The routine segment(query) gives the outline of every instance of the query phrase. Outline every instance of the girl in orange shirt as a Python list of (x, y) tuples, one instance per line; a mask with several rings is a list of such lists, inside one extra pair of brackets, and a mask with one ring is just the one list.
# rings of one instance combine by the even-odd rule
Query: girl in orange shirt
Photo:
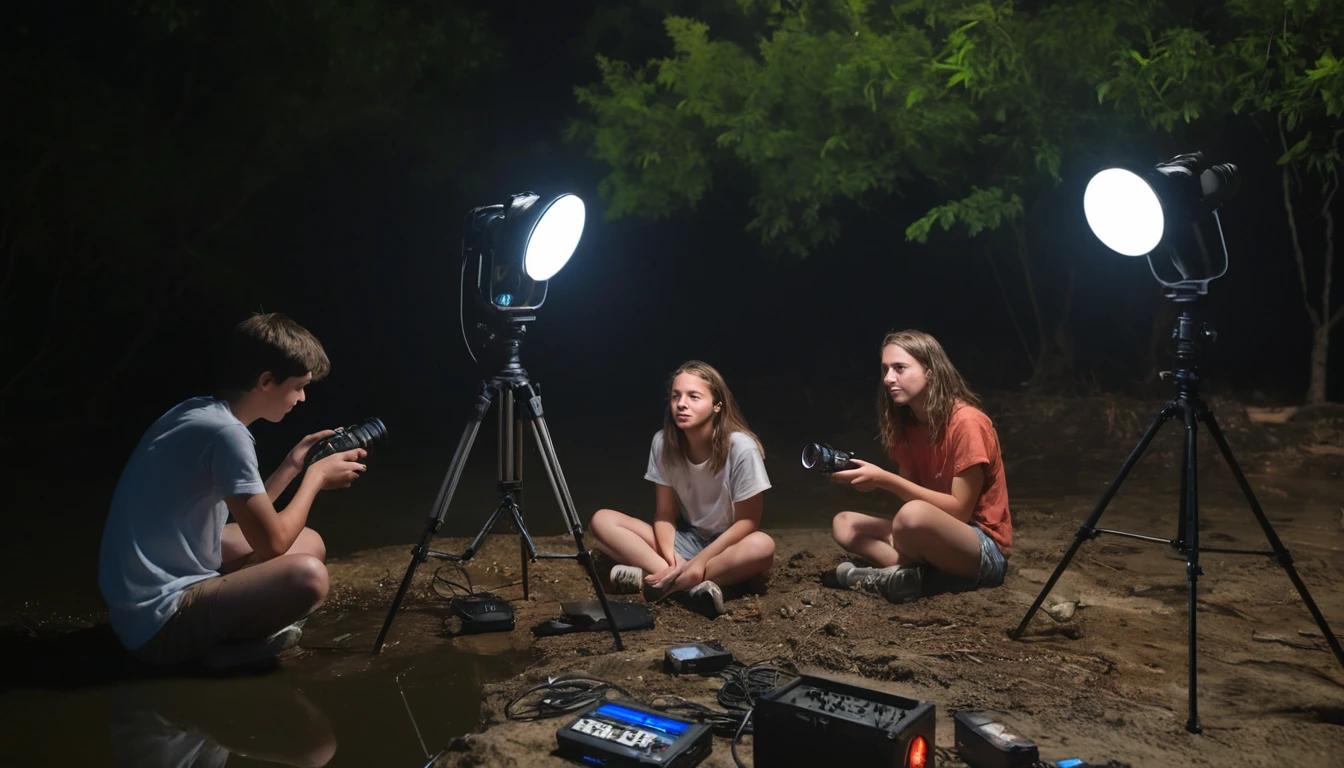
[(961, 591), (1002, 584), (1013, 538), (999, 439), (992, 424), (937, 340), (923, 332), (909, 330), (886, 335), (881, 346), (881, 383), (879, 389), (879, 427), (884, 447), (899, 469), (896, 474), (868, 462), (852, 459), (855, 468), (834, 472), (831, 479), (865, 492), (881, 489), (897, 495), (904, 502), (892, 520), (850, 511), (840, 512), (832, 522), (833, 537), (846, 550), (874, 564), (865, 568), (846, 561), (825, 576), (830, 586), (857, 587), (881, 594), (894, 603), (914, 600), (928, 591), (925, 581), (937, 583), (938, 591)]

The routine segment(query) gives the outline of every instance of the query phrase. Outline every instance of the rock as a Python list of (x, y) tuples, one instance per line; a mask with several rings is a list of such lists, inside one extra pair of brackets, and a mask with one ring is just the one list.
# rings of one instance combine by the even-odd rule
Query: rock
[(1049, 607), (1047, 611), (1055, 620), (1061, 622), (1070, 620), (1074, 616), (1077, 607), (1077, 603), (1070, 601), (1064, 601)]

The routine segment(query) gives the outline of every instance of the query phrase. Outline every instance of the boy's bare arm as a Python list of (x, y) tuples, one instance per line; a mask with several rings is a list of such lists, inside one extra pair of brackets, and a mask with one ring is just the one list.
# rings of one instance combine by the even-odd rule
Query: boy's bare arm
[(225, 501), (245, 538), (259, 559), (268, 560), (282, 555), (289, 550), (305, 527), (311, 505), (320, 490), (347, 487), (366, 467), (356, 461), (366, 455), (365, 449), (355, 449), (325, 458), (310, 466), (290, 503), (282, 510), (277, 512), (269, 493), (229, 496)]

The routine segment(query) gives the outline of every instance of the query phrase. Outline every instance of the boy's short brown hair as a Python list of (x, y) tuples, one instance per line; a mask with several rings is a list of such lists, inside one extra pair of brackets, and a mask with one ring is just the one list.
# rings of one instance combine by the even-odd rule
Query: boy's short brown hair
[(278, 382), (311, 372), (314, 380), (323, 379), (330, 371), (330, 362), (321, 344), (314, 335), (287, 316), (280, 313), (257, 313), (241, 322), (232, 329), (217, 361), (216, 388), (222, 392), (244, 392), (253, 389), (262, 374), (269, 370)]

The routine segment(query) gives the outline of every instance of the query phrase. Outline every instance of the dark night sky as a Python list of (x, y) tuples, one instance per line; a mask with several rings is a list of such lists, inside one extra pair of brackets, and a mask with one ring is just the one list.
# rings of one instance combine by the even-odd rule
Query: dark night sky
[[(88, 465), (104, 491), (147, 424), (177, 401), (206, 389), (209, 341), (254, 307), (287, 312), (321, 337), (335, 365), (330, 379), (311, 388), (311, 400), (278, 426), (257, 425), (263, 457), (310, 431), (378, 414), (406, 451), (456, 441), (479, 371), (471, 366), (458, 329), (458, 244), (464, 211), (523, 190), (577, 192), (588, 204), (589, 224), (571, 264), (552, 281), (550, 298), (529, 333), (523, 361), (543, 389), (551, 416), (615, 453), (645, 449), (612, 443), (616, 425), (635, 424), (639, 435), (657, 428), (665, 373), (692, 356), (712, 362), (732, 383), (778, 377), (788, 390), (802, 382), (875, 374), (878, 341), (887, 330), (916, 326), (938, 335), (976, 390), (1013, 390), (1030, 373), (978, 244), (936, 235), (926, 247), (904, 242), (904, 227), (943, 197), (913, 188), (906, 198), (878, 201), (868, 212), (842, 211), (844, 237), (836, 248), (801, 262), (770, 255), (745, 228), (748, 186), (725, 178), (699, 209), (668, 221), (605, 221), (596, 188), (603, 170), (561, 137), (568, 121), (579, 114), (571, 89), (596, 77), (596, 67), (574, 44), (589, 16), (565, 4), (543, 4), (527, 11), (496, 9), (491, 27), (505, 38), (505, 71), (485, 76), (458, 107), (481, 128), (461, 174), (425, 179), (427, 160), (397, 134), (360, 134), (339, 152), (315, 158), (303, 174), (273, 188), (257, 205), (266, 211), (260, 248), (233, 255), (253, 276), (266, 301), (252, 307), (206, 295), (188, 295), (172, 310), (154, 346), (115, 389), (115, 413), (107, 424), (70, 430), (34, 429), (21, 463), (62, 471), (70, 445), (95, 446), (99, 457)], [(1310, 335), (1284, 227), (1276, 168), (1250, 132), (1233, 125), (1209, 151), (1243, 166), (1245, 190), (1225, 208), (1233, 270), (1215, 286), (1206, 313), (1223, 335), (1204, 360), (1209, 392), (1285, 403), (1299, 401), (1305, 389)], [(1081, 213), (1082, 169), (1075, 169), (1046, 205), (1058, 226), (1040, 233), (1042, 298), (1056, 314), (1068, 265), (1077, 267), (1069, 326), (1077, 338), (1079, 392), (1093, 379), (1106, 389), (1125, 390), (1147, 372), (1141, 354), (1162, 301), (1142, 262), (1110, 254), (1087, 232)], [(1336, 343), (1331, 396), (1344, 397), (1344, 357)], [(743, 402), (753, 424), (789, 417)], [(101, 520), (105, 505), (81, 502), (79, 519)], [(43, 413), (15, 408), (4, 418), (42, 423)], [(1005, 281), (1021, 279), (1008, 256), (999, 260)], [(97, 387), (97, 370), (83, 373)]]

